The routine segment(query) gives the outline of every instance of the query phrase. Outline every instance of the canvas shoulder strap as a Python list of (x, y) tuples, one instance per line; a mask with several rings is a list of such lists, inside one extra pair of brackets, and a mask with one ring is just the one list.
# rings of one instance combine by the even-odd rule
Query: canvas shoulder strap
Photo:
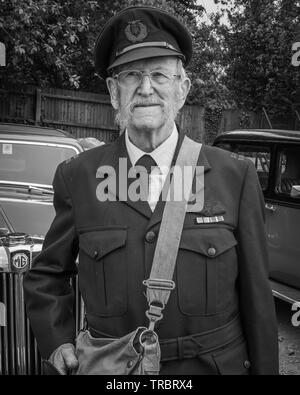
[[(171, 291), (175, 288), (175, 284), (172, 280), (185, 216), (188, 199), (183, 198), (178, 200), (174, 199), (167, 200), (165, 205), (161, 224), (149, 279), (145, 280), (143, 283), (147, 288), (147, 300), (149, 305), (149, 309), (146, 313), (150, 323), (149, 329), (153, 330), (156, 322), (163, 317), (162, 312), (168, 301)], [(182, 170), (188, 165), (190, 168), (189, 177), (184, 177), (184, 183), (185, 197), (189, 197), (192, 189), (193, 180), (198, 159), (202, 146), (203, 145), (194, 141), (185, 136), (182, 143), (176, 162), (175, 167)], [(173, 173), (169, 191), (174, 191), (176, 187), (174, 184), (176, 178)]]

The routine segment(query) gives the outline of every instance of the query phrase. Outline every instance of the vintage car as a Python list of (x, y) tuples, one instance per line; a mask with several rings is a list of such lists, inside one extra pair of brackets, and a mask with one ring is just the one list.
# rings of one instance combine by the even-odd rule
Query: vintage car
[(235, 130), (218, 135), (214, 142), (215, 146), (231, 151), (238, 157), (240, 155), (246, 157), (252, 161), (256, 167), (265, 200), (266, 218), (266, 230), (268, 242), (270, 262), (269, 275), (274, 295), (289, 302), (300, 301), (300, 174), (300, 131), (276, 130)]
[(17, 231), (40, 237), (44, 236), (54, 216), (54, 210), (52, 204), (52, 181), (57, 165), (61, 162), (83, 151), (78, 141), (66, 132), (54, 129), (26, 125), (8, 124), (0, 123), (0, 233)]
[(38, 352), (25, 312), (22, 284), (23, 274), (29, 267), (34, 257), (41, 249), (44, 237), (54, 217), (52, 181), (57, 165), (84, 150), (77, 140), (64, 131), (48, 128), (24, 125), (0, 123), (0, 375), (40, 373), (40, 360)]

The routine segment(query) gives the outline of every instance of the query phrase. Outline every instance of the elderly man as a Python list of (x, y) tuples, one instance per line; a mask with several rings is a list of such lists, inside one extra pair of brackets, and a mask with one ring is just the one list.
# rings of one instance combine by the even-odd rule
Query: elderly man
[[(96, 46), (96, 66), (100, 75), (106, 79), (117, 121), (124, 132), (114, 143), (90, 150), (59, 166), (53, 182), (56, 217), (46, 237), (43, 250), (26, 276), (24, 281), (27, 310), (43, 358), (49, 359), (60, 372), (65, 373), (78, 365), (74, 341), (76, 336), (73, 313), (73, 294), (68, 280), (78, 272), (80, 288), (85, 303), (87, 327), (93, 337), (117, 338), (148, 324), (145, 314), (147, 307), (143, 282), (149, 276), (165, 203), (160, 197), (168, 172), (175, 162), (184, 136), (175, 123), (176, 114), (183, 106), (190, 88), (190, 82), (183, 67), (190, 61), (192, 53), (191, 37), (186, 29), (177, 19), (163, 11), (149, 7), (130, 7), (115, 15), (105, 26), (99, 36)], [(180, 241), (174, 276), (175, 286), (163, 316), (156, 329), (161, 345), (161, 374), (277, 374), (278, 366), (276, 322), (273, 301), (268, 282), (267, 254), (264, 230), (264, 211), (263, 200), (255, 169), (250, 161), (241, 159), (220, 149), (203, 146), (197, 164), (204, 167), (204, 207), (187, 210)], [(124, 169), (120, 163), (127, 165), (128, 171), (137, 165), (150, 166), (148, 200), (120, 199), (120, 185), (115, 190), (114, 199), (102, 199), (99, 192), (100, 169), (114, 168), (118, 177)], [(111, 175), (108, 171), (105, 178), (108, 186)], [(79, 252), (79, 265), (75, 264)], [(128, 179), (128, 189), (132, 180)]]

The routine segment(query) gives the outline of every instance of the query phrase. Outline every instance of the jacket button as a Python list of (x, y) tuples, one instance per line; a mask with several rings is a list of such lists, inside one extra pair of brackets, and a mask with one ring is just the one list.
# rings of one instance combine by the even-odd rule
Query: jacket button
[(248, 369), (251, 367), (251, 364), (249, 360), (245, 360), (247, 361), (244, 361), (244, 366), (247, 370)]
[(155, 241), (156, 237), (156, 235), (154, 231), (150, 231), (146, 234), (145, 238), (147, 242), (152, 243)]
[(94, 252), (94, 258), (97, 258), (98, 254), (98, 251), (96, 249)]
[(130, 368), (133, 366), (134, 362), (135, 361), (130, 360), (127, 364), (127, 367)]
[(216, 254), (216, 249), (212, 247), (210, 248), (209, 248), (207, 252), (209, 256), (215, 256)]

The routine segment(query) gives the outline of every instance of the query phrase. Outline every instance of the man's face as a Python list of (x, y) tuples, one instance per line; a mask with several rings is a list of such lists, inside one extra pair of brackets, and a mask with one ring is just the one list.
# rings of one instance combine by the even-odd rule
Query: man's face
[[(142, 77), (140, 83), (132, 83), (125, 85), (118, 83), (115, 78), (109, 78), (107, 82), (110, 92), (113, 106), (117, 111), (117, 120), (122, 130), (126, 128), (130, 130), (145, 131), (159, 130), (165, 125), (169, 123), (173, 123), (178, 111), (183, 105), (190, 86), (189, 80), (180, 78), (179, 73), (178, 61), (176, 57), (162, 57), (148, 59), (132, 62), (122, 66), (117, 74), (129, 70), (137, 70), (145, 73)], [(148, 73), (155, 71), (161, 72), (170, 78), (167, 82), (162, 84), (151, 82)]]

